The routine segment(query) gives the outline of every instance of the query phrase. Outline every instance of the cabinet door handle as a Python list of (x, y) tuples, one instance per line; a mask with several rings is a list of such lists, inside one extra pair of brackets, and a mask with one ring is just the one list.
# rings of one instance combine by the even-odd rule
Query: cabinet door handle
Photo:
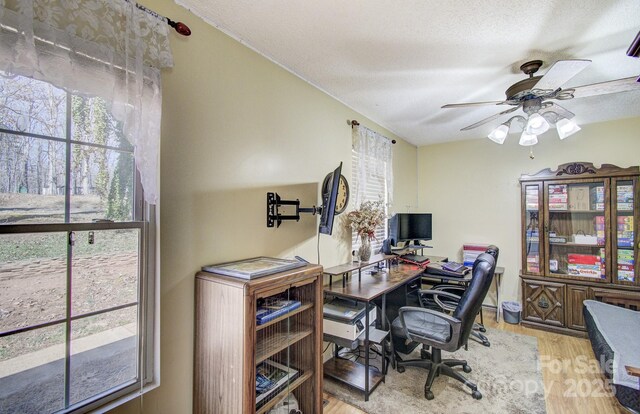
[(546, 309), (549, 308), (549, 304), (547, 300), (543, 297), (538, 301), (538, 307), (542, 309)]

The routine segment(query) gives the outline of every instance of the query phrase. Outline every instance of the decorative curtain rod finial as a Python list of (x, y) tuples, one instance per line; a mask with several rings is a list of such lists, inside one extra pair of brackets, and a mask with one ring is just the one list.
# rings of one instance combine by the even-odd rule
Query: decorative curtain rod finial
[(175, 29), (178, 33), (184, 36), (189, 36), (191, 35), (191, 31), (189, 27), (185, 24), (181, 22), (175, 22), (168, 18), (167, 17), (167, 21), (168, 25)]
[[(156, 12), (136, 2), (134, 3), (137, 8), (161, 20), (164, 20), (170, 27), (174, 28), (176, 32), (184, 36), (190, 36), (191, 32), (190, 28), (185, 24), (181, 22), (177, 22), (173, 21), (167, 17), (163, 16)], [(135, 0), (124, 0), (129, 3)]]

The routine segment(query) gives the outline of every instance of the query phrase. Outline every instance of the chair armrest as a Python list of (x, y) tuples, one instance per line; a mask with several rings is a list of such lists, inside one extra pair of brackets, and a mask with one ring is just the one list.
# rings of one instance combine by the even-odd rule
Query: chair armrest
[[(454, 311), (461, 297), (452, 293), (440, 290), (436, 290), (430, 289), (432, 290), (420, 290), (419, 293), (420, 295), (425, 294), (429, 294), (433, 295), (433, 299), (438, 306), (442, 309), (448, 311)], [(445, 297), (453, 301), (455, 304), (448, 304), (440, 300), (439, 296)]]
[(435, 296), (435, 297), (439, 296), (443, 296), (448, 298), (451, 299), (459, 301), (461, 298), (461, 296), (453, 294), (454, 293), (447, 292), (440, 290), (435, 290), (429, 289), (431, 290), (419, 290), (419, 294), (430, 294)]
[(442, 284), (434, 287), (435, 290), (441, 290), (447, 292), (458, 291), (464, 293), (468, 287), (464, 286), (450, 284), (446, 285)]
[(417, 312), (430, 314), (448, 323), (451, 328), (451, 339), (447, 342), (442, 342), (429, 338), (424, 338), (438, 344), (457, 343), (460, 335), (461, 321), (448, 314), (431, 309), (406, 306), (399, 309), (399, 316), (401, 324), (407, 338), (411, 341), (425, 343), (424, 339), (414, 339), (414, 338), (407, 328), (404, 317), (404, 313), (409, 312)]
[[(458, 300), (453, 300), (453, 303), (448, 303), (442, 302), (436, 295), (434, 298), (435, 303), (442, 308), (448, 311), (454, 311), (462, 295), (463, 295), (467, 288), (466, 286), (455, 285), (449, 284), (443, 284), (432, 287), (432, 289), (452, 294), (458, 296)], [(456, 292), (460, 292), (459, 294)]]

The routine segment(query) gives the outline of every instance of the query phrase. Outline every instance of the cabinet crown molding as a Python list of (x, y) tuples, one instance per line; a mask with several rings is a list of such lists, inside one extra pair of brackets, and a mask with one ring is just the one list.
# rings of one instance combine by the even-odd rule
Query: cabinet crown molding
[(555, 170), (547, 168), (533, 174), (522, 174), (519, 181), (531, 181), (543, 179), (565, 179), (573, 177), (580, 177), (619, 176), (629, 176), (640, 175), (640, 167), (635, 166), (624, 168), (611, 164), (602, 164), (599, 168), (590, 162), (572, 162), (559, 165)]

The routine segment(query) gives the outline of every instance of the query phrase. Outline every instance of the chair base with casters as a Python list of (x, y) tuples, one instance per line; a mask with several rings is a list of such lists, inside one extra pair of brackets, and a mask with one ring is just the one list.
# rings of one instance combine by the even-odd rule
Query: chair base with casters
[[(486, 333), (486, 329), (483, 324), (482, 319), (482, 311), (481, 314), (481, 323), (475, 323), (472, 331), (469, 336), (476, 338), (483, 346), (490, 347), (491, 345), (489, 339), (482, 333)], [(465, 345), (465, 349), (468, 349), (467, 345)]]
[[(453, 378), (470, 388), (472, 397), (479, 400), (483, 396), (478, 390), (477, 385), (466, 378), (454, 367), (461, 367), (464, 372), (471, 372), (471, 367), (463, 360), (442, 360), (442, 351), (455, 352), (466, 344), (473, 329), (475, 318), (479, 312), (494, 275), (495, 267), (495, 259), (485, 252), (477, 257), (473, 270), (473, 277), (468, 287), (461, 296), (439, 290), (420, 290), (419, 295), (433, 295), (437, 303), (444, 299), (457, 302), (452, 312), (440, 311), (423, 307), (404, 306), (399, 309), (398, 317), (393, 320), (390, 330), (396, 369), (402, 373), (406, 366), (414, 366), (428, 369), (428, 374), (424, 389), (425, 398), (429, 400), (435, 398), (431, 390), (433, 382), (438, 376), (443, 375)], [(404, 360), (400, 354), (403, 346), (409, 344), (420, 344), (431, 347), (430, 352), (421, 352), (421, 357), (428, 356), (427, 359)]]
[(473, 398), (478, 400), (482, 398), (482, 394), (478, 390), (476, 384), (468, 380), (460, 373), (452, 368), (460, 366), (465, 373), (470, 373), (472, 370), (466, 360), (447, 359), (443, 360), (441, 354), (441, 349), (430, 347), (423, 343), (420, 352), (420, 359), (415, 359), (403, 360), (398, 351), (402, 349), (405, 341), (402, 337), (402, 333), (403, 328), (399, 318), (393, 321), (391, 329), (392, 335), (393, 357), (392, 366), (400, 373), (405, 372), (405, 366), (412, 366), (424, 368), (430, 371), (424, 386), (424, 394), (426, 399), (430, 400), (435, 397), (431, 389), (433, 382), (438, 376), (443, 375), (453, 378), (463, 383), (471, 389)]
[(447, 376), (455, 379), (471, 389), (473, 398), (477, 400), (482, 399), (482, 394), (478, 390), (476, 384), (470, 381), (453, 368), (460, 366), (465, 373), (470, 373), (472, 370), (466, 360), (442, 359), (440, 349), (434, 348), (430, 353), (422, 349), (420, 354), (429, 356), (424, 359), (401, 360), (399, 356), (396, 356), (396, 368), (399, 373), (405, 372), (405, 366), (414, 366), (428, 369), (429, 373), (424, 386), (424, 395), (427, 400), (432, 400), (434, 395), (431, 389), (433, 383), (436, 378), (441, 375)]

